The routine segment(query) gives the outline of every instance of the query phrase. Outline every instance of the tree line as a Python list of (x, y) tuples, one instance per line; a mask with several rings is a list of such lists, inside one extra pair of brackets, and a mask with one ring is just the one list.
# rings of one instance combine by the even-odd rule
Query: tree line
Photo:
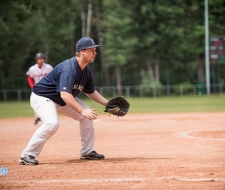
[[(68, 58), (74, 56), (76, 43), (82, 36), (89, 36), (94, 39), (95, 43), (104, 45), (97, 52), (97, 58), (91, 65), (96, 86), (117, 86), (118, 92), (121, 95), (121, 86), (126, 85), (159, 85), (182, 84), (196, 84), (200, 82), (205, 82), (205, 52), (204, 9), (204, 1), (194, 0), (119, 0), (61, 0), (57, 1), (51, 0), (8, 0), (0, 2), (0, 37), (1, 41), (0, 46), (0, 65), (1, 89), (20, 88), (28, 88), (25, 74), (29, 67), (35, 63), (34, 57), (37, 52), (43, 52), (46, 57), (46, 62), (54, 66)], [(209, 32), (210, 36), (225, 36), (225, 0), (209, 0)], [(221, 65), (218, 72), (218, 66), (211, 65), (211, 83), (220, 83), (225, 77), (225, 65)], [(219, 73), (220, 79), (216, 78)]]

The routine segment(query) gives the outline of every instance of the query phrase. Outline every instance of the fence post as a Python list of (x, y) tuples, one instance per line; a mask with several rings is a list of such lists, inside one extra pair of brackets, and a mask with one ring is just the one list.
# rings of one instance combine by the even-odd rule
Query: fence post
[(196, 95), (196, 85), (193, 85), (193, 93), (195, 97)]
[(167, 96), (170, 96), (170, 85), (165, 86), (167, 87)]
[(100, 94), (103, 95), (103, 87), (100, 87), (99, 91), (100, 89)]
[(113, 87), (113, 97), (117, 96), (116, 95), (116, 87)]
[(180, 86), (180, 97), (183, 97), (183, 86)]
[(139, 95), (142, 99), (143, 95), (143, 90), (142, 86), (139, 86)]
[(21, 102), (21, 90), (17, 90), (18, 102)]
[(126, 88), (126, 97), (129, 98), (130, 98), (130, 87), (128, 85)]
[(3, 92), (4, 100), (4, 102), (7, 102), (7, 91), (5, 89)]
[(153, 97), (156, 98), (156, 86), (154, 86), (153, 89)]

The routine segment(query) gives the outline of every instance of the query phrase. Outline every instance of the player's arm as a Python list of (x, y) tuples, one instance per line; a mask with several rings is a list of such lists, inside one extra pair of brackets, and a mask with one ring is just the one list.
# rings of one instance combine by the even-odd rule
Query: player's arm
[(88, 118), (89, 119), (93, 120), (97, 119), (97, 114), (94, 109), (85, 109), (82, 107), (80, 105), (74, 98), (70, 93), (63, 91), (60, 92), (61, 97), (65, 103), (69, 106), (74, 110), (84, 116)]
[(29, 85), (31, 89), (34, 87), (34, 82), (33, 77), (32, 79), (29, 75), (27, 79)]
[(89, 98), (100, 104), (104, 106), (106, 106), (106, 105), (108, 102), (108, 100), (103, 97), (100, 93), (97, 93), (99, 92), (95, 90), (94, 92), (90, 94), (86, 94)]

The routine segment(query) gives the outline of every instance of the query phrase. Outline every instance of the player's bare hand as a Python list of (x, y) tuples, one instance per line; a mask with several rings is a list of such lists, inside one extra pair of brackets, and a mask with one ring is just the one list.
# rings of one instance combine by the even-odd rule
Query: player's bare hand
[(83, 109), (81, 113), (83, 116), (88, 118), (89, 119), (93, 120), (97, 119), (97, 114), (95, 110), (96, 109)]

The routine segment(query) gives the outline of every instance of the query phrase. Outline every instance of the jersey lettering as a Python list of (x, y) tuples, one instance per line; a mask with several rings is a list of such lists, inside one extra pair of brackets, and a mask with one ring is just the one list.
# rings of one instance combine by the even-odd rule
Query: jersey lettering
[(34, 85), (33, 92), (38, 95), (46, 97), (50, 99), (56, 103), (62, 106), (67, 105), (61, 97), (60, 92), (63, 91), (72, 94), (75, 98), (82, 91), (87, 94), (91, 94), (95, 91), (93, 79), (93, 75), (89, 66), (88, 64), (82, 71), (75, 57), (69, 59), (62, 62), (61, 63), (54, 67), (53, 71), (51, 72), (41, 80), (41, 81)]
[(75, 89), (79, 89), (77, 90), (83, 91), (83, 88), (85, 88), (81, 85), (74, 85), (73, 90)]

